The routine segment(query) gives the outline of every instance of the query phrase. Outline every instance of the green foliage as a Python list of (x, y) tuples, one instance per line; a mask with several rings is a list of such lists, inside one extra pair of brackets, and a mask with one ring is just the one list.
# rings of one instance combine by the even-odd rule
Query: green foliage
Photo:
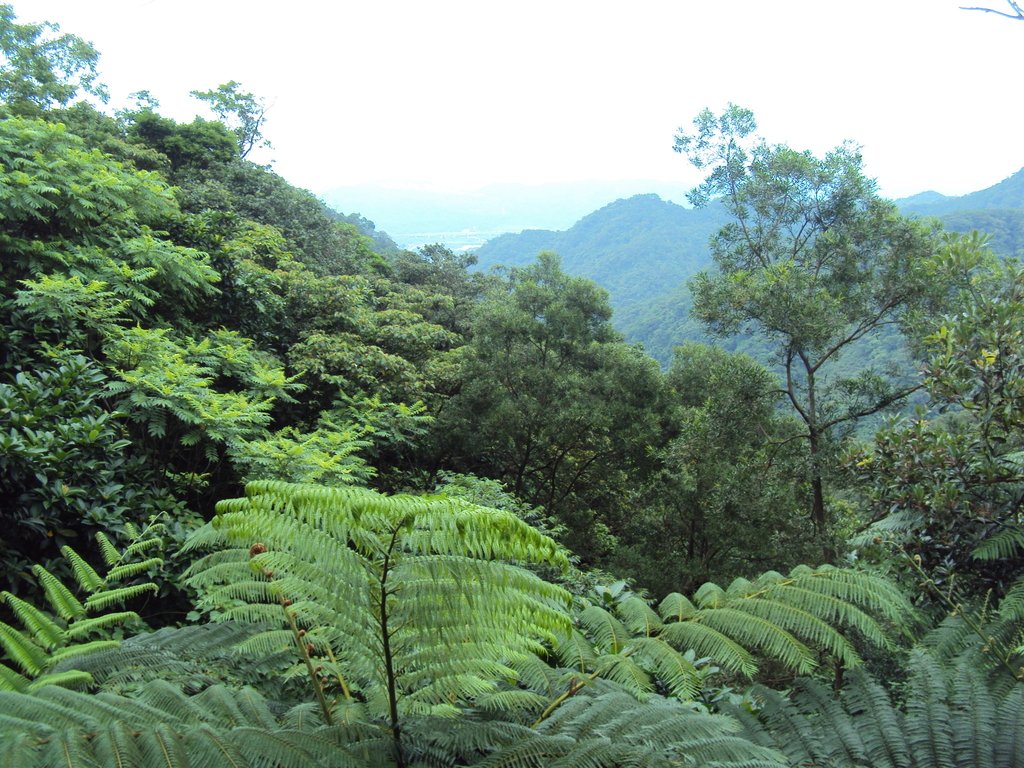
[(658, 454), (664, 467), (636, 492), (635, 510), (621, 531), (614, 562), (659, 597), (671, 591), (688, 591), (709, 580), (728, 580), (754, 569), (788, 568), (818, 556), (812, 546), (813, 530), (805, 512), (807, 491), (798, 426), (777, 412), (778, 383), (765, 368), (746, 356), (693, 343), (677, 348), (675, 361), (666, 378), (670, 389), (670, 443)]
[(936, 271), (927, 268), (935, 245), (928, 228), (898, 216), (894, 205), (878, 198), (874, 183), (863, 175), (860, 153), (846, 144), (820, 158), (782, 146), (772, 146), (754, 136), (756, 125), (751, 111), (731, 105), (717, 118), (707, 109), (694, 120), (694, 134), (678, 133), (675, 149), (686, 154), (696, 167), (708, 170), (708, 177), (689, 197), (696, 206), (721, 198), (732, 219), (710, 242), (718, 272), (701, 272), (692, 282), (695, 314), (716, 334), (755, 333), (768, 341), (784, 374), (783, 393), (803, 425), (811, 490), (811, 517), (828, 557), (834, 550), (826, 541), (830, 522), (823, 490), (829, 467), (827, 445), (839, 429), (900, 402), (919, 386), (897, 370), (865, 369), (852, 375), (837, 373), (836, 359), (887, 329), (906, 325), (915, 310), (948, 292)]
[(355, 693), (365, 700), (371, 717), (388, 723), (398, 763), (403, 764), (400, 717), (418, 714), (457, 714), (458, 708), (496, 689), (498, 681), (517, 677), (509, 662), (542, 649), (541, 643), (568, 629), (567, 593), (508, 561), (568, 566), (565, 554), (556, 544), (509, 513), (477, 507), (455, 499), (404, 496), (386, 497), (367, 490), (250, 482), (245, 498), (221, 502), (214, 522), (194, 535), (190, 547), (219, 547), (192, 565), (190, 583), (201, 592), (200, 605), (220, 619), (255, 621), (275, 626), (249, 640), (243, 647), (258, 656), (297, 647), (298, 663), (286, 674), (309, 676), (327, 722), (341, 715)]
[(462, 470), (500, 479), (514, 496), (541, 507), (567, 527), (567, 544), (591, 564), (611, 547), (609, 533), (628, 512), (622, 506), (625, 486), (642, 475), (649, 460), (647, 446), (658, 440), (662, 380), (656, 365), (639, 350), (624, 344), (611, 327), (606, 295), (589, 281), (564, 275), (554, 254), (542, 254), (535, 266), (510, 271), (505, 281), (479, 308), (465, 353), (461, 389), (442, 412), (437, 426), (444, 436), (450, 463)]
[(762, 688), (757, 693), (763, 704), (756, 716), (739, 712), (752, 738), (765, 742), (785, 753), (791, 764), (815, 764), (842, 767), (866, 765), (907, 768), (1024, 766), (1024, 746), (1021, 742), (1019, 720), (1024, 710), (1024, 686), (1019, 683), (1010, 687), (989, 685), (977, 668), (965, 662), (943, 664), (928, 653), (916, 649), (909, 658), (909, 678), (900, 701), (865, 672), (853, 672), (839, 697), (813, 680), (798, 680), (790, 696)]
[(347, 742), (365, 734), (366, 729), (353, 726), (327, 728), (317, 722), (316, 715), (301, 708), (283, 714), (255, 690), (212, 686), (190, 697), (164, 681), (151, 681), (130, 698), (108, 693), (89, 695), (49, 686), (30, 696), (0, 692), (0, 734), (6, 735), (7, 756), (25, 768), (49, 768), (56, 765), (128, 765), (194, 768), (217, 765), (291, 767), (295, 766), (366, 767), (367, 747), (351, 749)]
[(694, 699), (709, 671), (700, 668), (710, 661), (731, 677), (750, 678), (758, 674), (762, 662), (805, 675), (824, 662), (851, 669), (862, 663), (856, 646), (861, 643), (884, 649), (893, 649), (892, 634), (906, 631), (914, 621), (910, 604), (894, 586), (869, 573), (826, 567), (815, 570), (800, 565), (787, 576), (769, 571), (753, 581), (737, 578), (726, 590), (708, 581), (690, 598), (678, 593), (669, 593), (655, 610), (635, 594), (586, 605), (577, 616), (575, 632), (554, 648), (561, 663), (575, 671), (611, 680), (640, 699), (656, 691), (686, 700)]
[(1024, 271), (1013, 262), (986, 268), (983, 240), (976, 237), (953, 241), (947, 258), (973, 268), (963, 294), (960, 313), (942, 319), (924, 341), (928, 356), (926, 384), (934, 412), (893, 422), (878, 434), (873, 449), (851, 457), (851, 464), (869, 483), (874, 522), (861, 539), (863, 544), (875, 537), (900, 544), (908, 555), (919, 560), (929, 580), (942, 592), (954, 589), (969, 597), (982, 598), (990, 589), (1001, 595), (1021, 575), (1024, 562), (1024, 526), (1019, 501), (1024, 482), (1021, 459), (1024, 437), (1020, 424), (1024, 406), (1024, 348), (1020, 329), (1024, 320)]
[(69, 133), (62, 125), (19, 118), (0, 120), (0, 215), (3, 225), (0, 241), (8, 255), (2, 267), (8, 291), (19, 279), (65, 264), (65, 245), (76, 243), (100, 247), (117, 245), (126, 236), (138, 235), (140, 226), (150, 224), (157, 226), (175, 214), (176, 208), (171, 190), (154, 172), (132, 171), (96, 150), (87, 148), (81, 139)]
[(44, 364), (17, 372), (9, 382), (0, 383), (0, 495), (5, 526), (0, 534), (8, 589), (21, 593), (30, 582), (31, 562), (40, 562), (61, 575), (68, 573), (57, 553), (66, 543), (88, 538), (99, 531), (120, 531), (127, 522), (139, 522), (159, 512), (176, 509), (175, 502), (154, 485), (154, 475), (131, 454), (121, 415), (104, 408), (104, 399), (110, 397), (109, 379), (92, 363), (80, 355), (56, 353)]
[(237, 135), (239, 157), (244, 160), (254, 147), (271, 147), (270, 142), (262, 137), (262, 127), (266, 119), (267, 108), (263, 99), (255, 97), (251, 92), (240, 91), (241, 85), (233, 80), (210, 91), (191, 91), (192, 96), (208, 104), (223, 124), (228, 125)]
[(9, 113), (34, 115), (53, 105), (66, 105), (82, 91), (106, 101), (106, 90), (98, 81), (97, 65), (99, 54), (91, 44), (72, 34), (59, 34), (61, 28), (52, 22), (17, 24), (13, 6), (0, 4), (0, 103)]
[(520, 768), (554, 765), (606, 767), (623, 766), (746, 766), (750, 768), (774, 768), (787, 764), (780, 753), (757, 745), (736, 734), (737, 724), (729, 718), (701, 711), (658, 696), (640, 702), (612, 686), (608, 684), (588, 687), (571, 698), (533, 730), (514, 733), (515, 738), (477, 764), (489, 768)]
[(0, 643), (7, 657), (8, 666), (0, 665), (0, 691), (31, 691), (52, 685), (78, 687), (91, 685), (92, 675), (74, 667), (81, 657), (117, 646), (116, 631), (124, 624), (139, 621), (139, 615), (133, 611), (108, 609), (157, 591), (156, 584), (139, 578), (162, 566), (163, 560), (153, 554), (161, 549), (164, 526), (153, 523), (140, 532), (129, 524), (126, 529), (132, 540), (120, 551), (100, 532), (97, 537), (106, 567), (102, 576), (77, 552), (69, 546), (62, 547), (62, 553), (77, 584), (77, 591), (70, 588), (60, 579), (41, 565), (34, 565), (32, 569), (52, 613), (48, 613), (9, 591), (0, 592), (0, 600), (25, 629), (0, 621)]

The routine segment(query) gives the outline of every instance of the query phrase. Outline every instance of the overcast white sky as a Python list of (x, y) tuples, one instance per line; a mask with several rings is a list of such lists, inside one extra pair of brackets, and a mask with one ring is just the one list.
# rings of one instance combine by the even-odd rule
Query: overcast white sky
[(164, 115), (187, 120), (204, 108), (187, 95), (233, 79), (274, 105), (264, 132), (273, 141), (275, 169), (289, 180), (318, 192), (337, 186), (376, 183), (464, 191), (491, 183), (647, 179), (693, 184), (699, 179), (683, 157), (670, 151), (675, 131), (707, 105), (717, 112), (730, 101), (753, 109), (766, 139), (821, 153), (848, 138), (862, 145), (867, 169), (887, 196), (898, 197), (929, 189), (957, 195), (994, 184), (1024, 165), (1024, 102), (1020, 88), (1024, 51), (1024, 23), (958, 10), (958, 0), (670, 0), (464, 0), (295, 0), (270, 2), (223, 0), (11, 0), (20, 21), (53, 21), (96, 44), (114, 107), (125, 104), (130, 92), (146, 88), (161, 101)]

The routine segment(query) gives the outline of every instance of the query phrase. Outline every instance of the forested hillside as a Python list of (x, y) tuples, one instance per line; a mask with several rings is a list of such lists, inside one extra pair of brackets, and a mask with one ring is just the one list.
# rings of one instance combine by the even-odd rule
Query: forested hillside
[[(0, 4), (0, 516), (0, 754), (5, 765), (21, 767), (594, 766), (1024, 766), (1024, 524), (1020, 502), (1024, 488), (1024, 271), (974, 237), (955, 236), (899, 214), (863, 175), (861, 157), (845, 145), (820, 158), (760, 139), (751, 112), (701, 113), (676, 147), (707, 175), (681, 228), (710, 235), (710, 271), (678, 264), (679, 275), (694, 274), (694, 315), (712, 335), (754, 339), (773, 367), (718, 346), (682, 342), (667, 368), (617, 332), (608, 292), (548, 251), (493, 273), (438, 245), (403, 251), (360, 215), (343, 215), (247, 156), (263, 139), (266, 105), (235, 80), (193, 95), (219, 118), (173, 121), (146, 92), (132, 109), (107, 111), (93, 46), (51, 24), (26, 23)], [(642, 196), (583, 220), (577, 233), (594, 245), (631, 246), (609, 219), (639, 211), (667, 248), (680, 236), (674, 208)], [(903, 340), (921, 374), (860, 353), (887, 333)], [(872, 439), (856, 439), (863, 421), (898, 411), (912, 396), (927, 397), (928, 411), (890, 419)], [(648, 263), (617, 276), (624, 288), (666, 279)]]
[[(691, 317), (692, 300), (687, 282), (696, 272), (711, 265), (709, 239), (726, 221), (726, 213), (716, 205), (701, 209), (685, 208), (649, 194), (613, 202), (586, 216), (566, 231), (532, 230), (495, 237), (474, 252), (482, 269), (498, 265), (521, 266), (546, 249), (559, 253), (568, 272), (590, 278), (608, 290), (615, 313), (615, 325), (628, 339), (641, 342), (650, 354), (667, 365), (672, 357), (673, 347), (684, 341), (709, 342), (706, 329)], [(1024, 169), (992, 187), (960, 197), (947, 197), (931, 191), (894, 202), (905, 215), (936, 218), (948, 231), (968, 233), (977, 229), (989, 236), (992, 249), (1007, 256), (1024, 253)], [(727, 342), (729, 348), (758, 356), (763, 354), (755, 339), (741, 338)], [(891, 354), (894, 348), (887, 342), (877, 354)]]

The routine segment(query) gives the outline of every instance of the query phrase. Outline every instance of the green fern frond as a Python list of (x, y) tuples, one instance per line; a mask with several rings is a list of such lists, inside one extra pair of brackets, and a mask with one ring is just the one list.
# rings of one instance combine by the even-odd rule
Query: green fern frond
[(25, 692), (31, 692), (47, 686), (57, 686), (75, 689), (89, 689), (93, 684), (93, 678), (89, 673), (78, 670), (66, 670), (68, 671), (46, 673), (35, 679), (25, 688)]
[(56, 614), (67, 621), (84, 617), (86, 613), (86, 609), (70, 590), (57, 578), (40, 565), (32, 565), (32, 571), (42, 587), (49, 603)]
[(930, 655), (917, 651), (911, 662), (912, 671), (905, 723), (906, 743), (909, 750), (916, 760), (941, 768), (953, 768), (954, 754), (952, 739), (953, 720), (947, 701), (946, 677), (938, 664)]
[(771, 621), (745, 610), (722, 607), (701, 611), (699, 620), (722, 634), (734, 639), (743, 645), (758, 649), (766, 655), (777, 660), (799, 673), (806, 674), (817, 666), (817, 660), (814, 652), (792, 634)]
[(690, 700), (696, 695), (700, 687), (701, 676), (694, 664), (675, 648), (660, 637), (641, 637), (633, 640), (630, 645), (634, 658), (646, 662), (661, 683), (671, 695), (684, 700)]
[(560, 638), (553, 648), (558, 661), (564, 666), (582, 672), (593, 668), (597, 658), (593, 645), (578, 629), (573, 628), (571, 632)]
[(64, 629), (43, 612), (33, 605), (6, 591), (0, 594), (0, 601), (6, 603), (14, 615), (32, 635), (33, 639), (45, 649), (50, 649), (61, 643)]
[(103, 586), (103, 580), (95, 570), (74, 550), (68, 545), (61, 547), (61, 551), (65, 558), (69, 563), (73, 573), (81, 588), (85, 591), (91, 593), (99, 589)]
[[(998, 718), (996, 700), (989, 683), (978, 668), (961, 658), (956, 665), (954, 675), (950, 678), (947, 692), (949, 699), (953, 746), (957, 765), (971, 765), (976, 766), (1001, 765), (995, 758), (995, 748)], [(1024, 759), (1024, 752), (1018, 756)]]
[(620, 616), (629, 632), (633, 634), (641, 634), (648, 637), (658, 634), (663, 628), (663, 623), (659, 616), (650, 606), (647, 601), (635, 596), (631, 596), (614, 604), (616, 613)]
[(24, 634), (8, 624), (0, 622), (0, 643), (8, 658), (28, 676), (35, 676), (41, 673), (48, 663), (48, 653)]
[(605, 653), (616, 654), (629, 642), (631, 634), (624, 624), (608, 611), (596, 605), (589, 605), (577, 617), (577, 621), (593, 638), (597, 648)]
[(138, 614), (132, 611), (120, 611), (80, 620), (70, 623), (64, 633), (63, 637), (64, 641), (76, 640), (97, 630), (122, 625), (131, 621), (140, 619)]
[(1024, 683), (1015, 686), (1006, 698), (1001, 702), (997, 709), (997, 717), (992, 739), (994, 750), (994, 766), (1011, 766), (1024, 764), (1024, 730), (1019, 726), (1024, 720)]
[(727, 635), (699, 621), (678, 621), (666, 625), (661, 636), (676, 649), (693, 649), (698, 656), (712, 658), (725, 669), (751, 677), (757, 672), (757, 665), (752, 654), (742, 645)]
[(115, 566), (108, 571), (104, 580), (106, 584), (122, 581), (126, 579), (135, 577), (152, 569), (161, 566), (164, 562), (162, 558), (154, 557), (138, 561)]
[(990, 561), (1012, 559), (1024, 550), (1024, 527), (1013, 525), (1009, 525), (988, 537), (972, 551), (972, 557), (976, 559)]
[(85, 608), (89, 611), (105, 610), (111, 606), (121, 604), (147, 593), (157, 593), (158, 587), (152, 583), (144, 583), (102, 591), (92, 594), (86, 599)]
[(696, 613), (697, 609), (685, 596), (679, 593), (669, 593), (662, 601), (659, 605), (658, 612), (664, 621), (674, 620), (680, 622), (691, 617)]
[(110, 541), (108, 537), (102, 532), (97, 532), (95, 539), (98, 545), (102, 557), (105, 563), (109, 566), (115, 566), (121, 559), (121, 553)]
[(0, 663), (0, 691), (6, 691), (21, 692), (26, 691), (31, 683), (31, 679), (20, 674)]

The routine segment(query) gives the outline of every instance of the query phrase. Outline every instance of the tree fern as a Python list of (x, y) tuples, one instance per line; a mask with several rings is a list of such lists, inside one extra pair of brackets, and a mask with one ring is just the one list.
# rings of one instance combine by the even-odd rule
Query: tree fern
[(786, 764), (780, 752), (756, 744), (738, 734), (739, 724), (730, 718), (707, 713), (676, 700), (653, 696), (641, 702), (607, 682), (596, 681), (570, 699), (534, 730), (515, 733), (512, 741), (501, 746), (478, 764), (490, 768), (518, 768), (528, 766), (740, 766), (775, 768)]
[(754, 581), (736, 580), (727, 590), (711, 583), (703, 585), (691, 600), (677, 593), (665, 597), (658, 609), (665, 624), (661, 635), (675, 646), (693, 648), (698, 654), (711, 657), (729, 671), (750, 675), (756, 670), (755, 653), (781, 663), (794, 671), (807, 673), (818, 665), (818, 654), (823, 652), (851, 668), (861, 661), (852, 643), (839, 629), (850, 631), (880, 647), (890, 648), (892, 631), (904, 631), (913, 622), (913, 610), (904, 595), (885, 579), (865, 572), (826, 566), (818, 569), (798, 565), (788, 576), (769, 571)]
[(193, 564), (188, 582), (201, 592), (200, 606), (225, 619), (272, 622), (277, 625), (247, 647), (265, 653), (293, 648), (297, 659), (289, 674), (308, 676), (328, 723), (337, 707), (356, 693), (365, 698), (372, 714), (388, 724), (398, 765), (406, 764), (401, 739), (401, 720), (409, 714), (454, 713), (479, 698), (486, 700), (499, 690), (498, 681), (516, 678), (510, 662), (539, 650), (569, 629), (568, 593), (515, 564), (538, 563), (567, 567), (566, 554), (552, 541), (510, 514), (442, 497), (384, 496), (361, 488), (329, 488), (263, 481), (249, 484), (245, 498), (220, 502), (216, 519), (192, 538), (189, 548), (216, 549)]
[(855, 631), (858, 637), (888, 649), (892, 631), (910, 624), (913, 610), (899, 591), (882, 578), (861, 572), (828, 567), (814, 570), (801, 565), (786, 576), (771, 571), (752, 581), (737, 579), (727, 590), (708, 582), (691, 599), (678, 593), (669, 594), (654, 611), (646, 601), (632, 594), (602, 601), (603, 605), (586, 602), (576, 614), (574, 632), (555, 643), (558, 662), (583, 674), (612, 680), (642, 699), (656, 690), (685, 699), (692, 698), (700, 688), (704, 674), (695, 662), (698, 657), (709, 658), (728, 672), (748, 677), (756, 675), (758, 656), (780, 663), (797, 673), (808, 673), (817, 667), (822, 655), (850, 668), (861, 662), (852, 642), (838, 630)]
[(1021, 737), (1020, 717), (1024, 712), (1024, 682), (1005, 688), (989, 685), (983, 673), (964, 658), (947, 662), (922, 649), (916, 649), (909, 658), (910, 677), (898, 700), (861, 669), (851, 673), (839, 697), (814, 680), (798, 680), (789, 696), (762, 688), (756, 693), (762, 708), (754, 715), (739, 710), (735, 712), (748, 729), (747, 736), (761, 742), (766, 735), (795, 764), (831, 765), (837, 768), (870, 765), (874, 768), (1011, 768), (1024, 765), (1024, 741)]
[(48, 686), (31, 695), (0, 691), (0, 741), (16, 744), (18, 768), (109, 765), (162, 766), (169, 768), (202, 768), (208, 766), (247, 766), (351, 768), (388, 764), (387, 745), (380, 742), (378, 730), (360, 724), (328, 727), (306, 713), (301, 728), (289, 723), (293, 713), (275, 714), (268, 701), (251, 688), (231, 689), (216, 685), (190, 697), (166, 682), (150, 681), (129, 698), (110, 693), (88, 694)]

